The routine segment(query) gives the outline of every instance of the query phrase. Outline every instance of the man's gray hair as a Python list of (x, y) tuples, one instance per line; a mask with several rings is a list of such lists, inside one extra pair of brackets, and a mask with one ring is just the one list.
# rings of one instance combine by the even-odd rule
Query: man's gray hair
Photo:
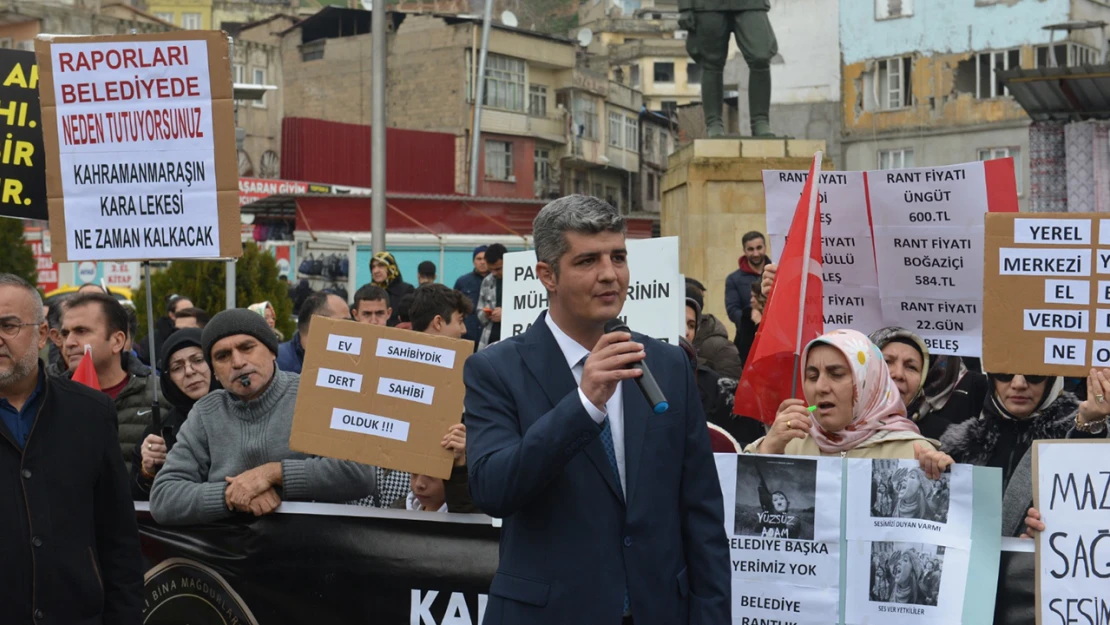
[(0, 287), (5, 286), (11, 286), (24, 289), (31, 295), (34, 307), (34, 316), (32, 322), (41, 324), (46, 321), (43, 311), (43, 302), (39, 291), (24, 279), (14, 274), (8, 273), (0, 273)]
[(626, 233), (626, 222), (616, 209), (604, 201), (593, 197), (581, 195), (571, 195), (551, 201), (538, 213), (533, 223), (533, 236), (537, 260), (549, 264), (557, 275), (559, 259), (570, 249), (564, 233), (570, 231), (583, 234), (596, 234), (604, 232)]

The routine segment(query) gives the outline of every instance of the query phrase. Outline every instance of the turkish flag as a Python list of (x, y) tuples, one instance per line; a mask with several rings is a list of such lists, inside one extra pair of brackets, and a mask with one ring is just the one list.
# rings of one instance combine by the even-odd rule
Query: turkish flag
[(85, 352), (72, 377), (72, 380), (83, 384), (93, 389), (98, 391), (102, 390), (100, 386), (91, 355), (91, 346), (86, 345)]
[[(801, 397), (801, 373), (794, 371), (794, 358), (807, 343), (823, 333), (823, 301), (820, 205), (818, 182), (820, 154), (814, 158), (781, 255), (772, 290), (768, 297), (759, 326), (737, 387), (734, 414), (755, 418), (767, 424), (772, 424), (782, 401), (792, 396), (792, 382), (797, 374), (798, 389), (794, 395)], [(808, 276), (804, 281), (805, 298), (802, 302), (803, 277)], [(809, 249), (808, 259), (806, 253), (807, 242)]]

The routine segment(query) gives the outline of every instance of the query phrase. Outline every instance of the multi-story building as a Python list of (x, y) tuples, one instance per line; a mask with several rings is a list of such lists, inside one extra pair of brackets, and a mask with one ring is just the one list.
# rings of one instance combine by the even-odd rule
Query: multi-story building
[(147, 10), (160, 19), (187, 30), (206, 30), (213, 29), (212, 12), (213, 0), (146, 0)]
[(1032, 68), (1054, 63), (1061, 65), (1099, 64), (1104, 42), (1100, 40), (1099, 29), (1051, 31), (1045, 27), (1076, 21), (1110, 21), (1110, 5), (1096, 0), (1040, 0), (1033, 2), (938, 0), (840, 0), (840, 12), (843, 100), (842, 104), (844, 169), (856, 170), (936, 165), (1009, 156), (1014, 157), (1021, 208), (1026, 210), (1029, 190), (1029, 117), (1013, 99), (995, 73), (1017, 67)]
[(173, 29), (171, 25), (122, 1), (100, 0), (93, 2), (89, 0), (10, 0), (0, 4), (0, 48), (11, 48), (34, 50), (34, 38), (41, 33), (93, 35), (122, 34), (135, 30), (142, 33), (151, 32), (162, 32)]
[[(596, 195), (630, 212), (639, 193), (638, 115), (643, 103), (639, 92), (609, 81), (605, 74), (576, 67), (576, 44), (572, 40), (495, 23), (490, 33), (481, 121), (477, 195), (485, 197), (548, 198), (575, 191)], [(473, 16), (390, 12), (387, 70), (387, 117), (390, 127), (446, 133), (455, 136), (456, 192), (468, 193), (478, 49), (482, 21)], [(282, 44), (285, 78), (284, 115), (366, 125), (371, 121), (371, 55), (370, 14), (367, 10), (326, 8), (287, 31)]]
[(231, 30), (245, 24), (265, 19), (277, 14), (295, 15), (301, 3), (301, 0), (146, 0), (147, 10), (160, 18), (185, 29), (198, 30), (198, 29)]
[(225, 23), (225, 27), (234, 38), (232, 73), (234, 83), (270, 87), (259, 99), (236, 101), (236, 126), (241, 131), (242, 140), (238, 155), (239, 175), (246, 177), (278, 178), (280, 174), (281, 130), (284, 111), (281, 41), (281, 33), (293, 26), (298, 21), (290, 16), (279, 14), (258, 21), (242, 25)]

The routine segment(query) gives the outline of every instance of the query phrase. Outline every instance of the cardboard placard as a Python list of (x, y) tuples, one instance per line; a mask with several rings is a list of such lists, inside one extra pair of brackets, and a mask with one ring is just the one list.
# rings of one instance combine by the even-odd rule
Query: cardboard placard
[(1106, 215), (1090, 213), (989, 214), (986, 219), (984, 273), (983, 364), (986, 370), (995, 372), (1086, 377), (1092, 367), (1110, 367), (1110, 220)]
[(1035, 575), (1036, 625), (1065, 625), (1088, 621), (1091, 615), (1105, 615), (1110, 606), (1110, 596), (1106, 595), (1108, 570), (1103, 542), (1110, 541), (1108, 522), (1110, 503), (1106, 495), (1110, 490), (1110, 444), (1106, 440), (1087, 439), (1081, 440), (1034, 441), (1032, 466), (1034, 506), (1041, 514), (1047, 530), (1037, 534)]
[(241, 250), (233, 97), (227, 36), (217, 31), (179, 31), (155, 34), (96, 36), (40, 36), (36, 43), (46, 160), (46, 182), (55, 261), (126, 260), (239, 257)]
[(34, 52), (3, 48), (0, 52), (0, 123), (0, 135), (5, 136), (3, 149), (0, 153), (0, 215), (24, 219), (47, 220), (46, 161), (43, 144), (43, 131), (40, 113), (38, 85), (38, 73)]
[(450, 426), (461, 422), (465, 390), (462, 377), (464, 360), (473, 352), (473, 342), (344, 320), (315, 317), (307, 341), (289, 446), (293, 450), (446, 479), (450, 477), (454, 454), (440, 445)]

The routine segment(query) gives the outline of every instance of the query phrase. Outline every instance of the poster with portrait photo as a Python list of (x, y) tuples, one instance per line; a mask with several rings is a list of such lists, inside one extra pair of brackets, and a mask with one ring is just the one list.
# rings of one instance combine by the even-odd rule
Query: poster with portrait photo
[(970, 549), (972, 520), (972, 466), (955, 465), (937, 480), (929, 479), (917, 460), (891, 459), (849, 459), (848, 464), (848, 483), (847, 540), (877, 540), (934, 544), (963, 549)]
[(885, 541), (848, 541), (845, 625), (957, 625), (961, 623), (970, 553), (965, 550), (932, 544)]
[(726, 459), (716, 458), (726, 507), (726, 530), (730, 536), (733, 580), (795, 585), (816, 588), (839, 588), (841, 522), (842, 465), (840, 459), (743, 454)]

